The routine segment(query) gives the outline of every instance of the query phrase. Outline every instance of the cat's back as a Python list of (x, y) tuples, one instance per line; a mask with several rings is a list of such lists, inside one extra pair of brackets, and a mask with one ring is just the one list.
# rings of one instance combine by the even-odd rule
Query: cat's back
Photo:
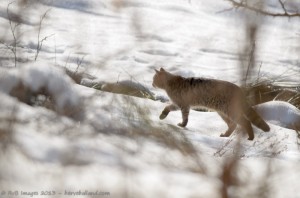
[(197, 78), (193, 77), (189, 78), (185, 78), (180, 76), (177, 76), (173, 78), (168, 84), (169, 89), (181, 91), (187, 91), (190, 89), (198, 88), (211, 85), (213, 80), (204, 78)]
[(232, 83), (225, 81), (213, 79), (205, 78), (194, 78), (196, 77), (188, 78), (178, 77), (173, 79), (169, 84), (169, 88), (168, 88), (167, 92), (171, 100), (177, 104), (179, 103), (191, 106), (204, 106), (215, 109), (220, 108), (220, 104), (224, 104), (224, 105), (228, 104), (232, 102), (237, 102), (239, 103), (243, 96), (241, 89), (236, 85)]
[(203, 78), (195, 78), (197, 77), (186, 78), (178, 76), (176, 76), (169, 84), (169, 89), (173, 90), (174, 91), (180, 91), (187, 92), (191, 91), (193, 92), (198, 91), (212, 93), (235, 92), (239, 92), (240, 88), (236, 85), (230, 82), (215, 79)]

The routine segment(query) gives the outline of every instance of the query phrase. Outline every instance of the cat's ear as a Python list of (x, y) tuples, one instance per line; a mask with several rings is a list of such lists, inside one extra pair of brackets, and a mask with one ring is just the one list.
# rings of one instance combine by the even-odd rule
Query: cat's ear
[(159, 71), (155, 69), (154, 69), (157, 74), (159, 73)]
[(166, 71), (162, 68), (160, 68), (160, 72), (164, 72)]

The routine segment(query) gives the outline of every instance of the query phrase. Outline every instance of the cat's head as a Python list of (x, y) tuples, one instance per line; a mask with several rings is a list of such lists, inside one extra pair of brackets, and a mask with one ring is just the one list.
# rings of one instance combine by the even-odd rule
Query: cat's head
[(153, 84), (152, 82), (153, 87), (164, 89), (166, 84), (168, 74), (167, 70), (166, 72), (163, 68), (160, 68), (160, 70), (156, 70), (155, 68), (155, 72), (156, 72), (153, 78)]

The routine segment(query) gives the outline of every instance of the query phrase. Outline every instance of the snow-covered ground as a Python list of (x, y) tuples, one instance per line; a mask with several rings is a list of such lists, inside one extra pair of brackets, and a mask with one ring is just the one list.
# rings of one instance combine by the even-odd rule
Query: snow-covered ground
[[(94, 197), (222, 197), (224, 188), (230, 197), (300, 197), (298, 186), (300, 171), (299, 135), (291, 128), (300, 118), (278, 120), (274, 114), (282, 113), (284, 117), (300, 115), (296, 108), (282, 107), (277, 103), (256, 108), (277, 109), (264, 117), (272, 129), (268, 134), (254, 127), (255, 141), (248, 141), (238, 128), (229, 139), (218, 136), (226, 130), (226, 125), (216, 112), (191, 111), (187, 128), (176, 127), (181, 120), (181, 112), (173, 112), (164, 120), (159, 120), (159, 115), (166, 104), (162, 102), (104, 92), (72, 83), (68, 77), (55, 66), (84, 71), (107, 83), (128, 80), (143, 84), (157, 95), (165, 97), (165, 93), (151, 87), (154, 69), (163, 67), (169, 71), (186, 76), (202, 76), (226, 80), (241, 85), (241, 73), (248, 57), (243, 50), (247, 42), (246, 29), (248, 24), (257, 24), (256, 53), (256, 63), (258, 67), (254, 70), (253, 78), (283, 79), (290, 82), (299, 82), (299, 51), (300, 33), (299, 18), (267, 18), (241, 11), (228, 10), (232, 5), (226, 1), (147, 0), (87, 0), (41, 0), (35, 4), (33, 0), (21, 5), (20, 0), (10, 4), (7, 15), (8, 0), (2, 0), (0, 4), (0, 64), (1, 68), (0, 81), (0, 147), (0, 196), (29, 197), (32, 192), (35, 197), (63, 197), (81, 193), (81, 197), (91, 197), (85, 192), (96, 193)], [(6, 94), (19, 82), (23, 82), (26, 87), (35, 90), (45, 88), (55, 100), (56, 108), (79, 108), (83, 113), (78, 121), (42, 107), (30, 106)], [(18, 68), (9, 69), (15, 65), (13, 53), (13, 38), (8, 18), (12, 20), (12, 26), (16, 26), (15, 14), (22, 14), (21, 24), (16, 27)], [(37, 52), (39, 25), (41, 18), (46, 11), (46, 16), (42, 21), (39, 41), (46, 37), (35, 63), (26, 63), (34, 60)], [(272, 0), (267, 9), (280, 12), (280, 4)], [(296, 0), (294, 6), (300, 6)]]

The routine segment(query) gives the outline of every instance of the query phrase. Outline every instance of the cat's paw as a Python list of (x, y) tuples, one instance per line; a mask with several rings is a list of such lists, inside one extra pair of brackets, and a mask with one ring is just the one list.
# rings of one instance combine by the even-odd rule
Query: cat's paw
[(249, 137), (248, 140), (252, 141), (254, 138), (255, 137)]
[(167, 112), (162, 112), (160, 116), (159, 115), (160, 120), (162, 120), (166, 118), (168, 114)]
[(222, 133), (221, 132), (220, 137), (228, 137), (226, 134)]
[(184, 127), (188, 124), (182, 123), (178, 123), (177, 125), (181, 127)]

